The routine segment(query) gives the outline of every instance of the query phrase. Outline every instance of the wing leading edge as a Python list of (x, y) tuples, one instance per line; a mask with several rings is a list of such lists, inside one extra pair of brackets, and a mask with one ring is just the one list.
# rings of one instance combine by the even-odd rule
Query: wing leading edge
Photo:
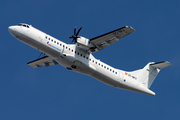
[(96, 48), (91, 48), (91, 51), (95, 52), (105, 48), (118, 41), (122, 39), (121, 38), (126, 36), (135, 31), (134, 28), (133, 28), (129, 26), (126, 26), (115, 30), (99, 36), (94, 38), (90, 39), (90, 41), (95, 47)]
[(37, 59), (28, 63), (27, 64), (32, 67), (34, 68), (46, 66), (46, 67), (54, 65), (57, 65), (58, 63), (50, 57), (48, 56), (44, 56), (44, 57)]

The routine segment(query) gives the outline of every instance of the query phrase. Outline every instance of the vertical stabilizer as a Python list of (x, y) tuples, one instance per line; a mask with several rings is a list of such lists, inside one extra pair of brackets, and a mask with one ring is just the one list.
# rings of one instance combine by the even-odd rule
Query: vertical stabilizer
[(152, 84), (154, 80), (162, 68), (164, 68), (172, 64), (166, 61), (162, 61), (164, 62), (152, 63), (152, 62), (147, 64), (143, 69), (138, 70), (131, 72), (131, 74), (137, 77), (137, 81), (142, 84), (147, 88), (151, 88), (150, 87)]

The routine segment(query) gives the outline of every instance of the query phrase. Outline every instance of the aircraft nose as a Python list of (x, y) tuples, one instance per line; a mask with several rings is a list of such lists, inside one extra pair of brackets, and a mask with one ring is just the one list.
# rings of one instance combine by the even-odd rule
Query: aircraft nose
[(9, 26), (8, 29), (11, 34), (15, 29), (15, 27), (13, 26)]
[(9, 26), (8, 29), (10, 33), (14, 36), (15, 36), (16, 32), (16, 27), (14, 26)]

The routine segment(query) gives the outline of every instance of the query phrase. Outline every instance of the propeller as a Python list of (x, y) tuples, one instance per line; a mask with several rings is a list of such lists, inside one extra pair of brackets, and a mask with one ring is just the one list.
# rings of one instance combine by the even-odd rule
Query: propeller
[(76, 43), (77, 42), (77, 38), (80, 38), (78, 35), (80, 31), (82, 28), (82, 27), (79, 29), (77, 33), (76, 32), (76, 26), (74, 29), (74, 35), (70, 36), (69, 37), (69, 38), (73, 38), (72, 42), (70, 43), (75, 42)]

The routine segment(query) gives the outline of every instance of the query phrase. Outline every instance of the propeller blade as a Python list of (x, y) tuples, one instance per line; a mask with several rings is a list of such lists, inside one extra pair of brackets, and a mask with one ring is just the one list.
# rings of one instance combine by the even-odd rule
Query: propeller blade
[(76, 36), (76, 26), (74, 29), (74, 36)]
[(76, 35), (76, 37), (77, 37), (79, 33), (82, 28), (82, 26), (78, 31)]
[(77, 33), (76, 32), (76, 26), (74, 29), (74, 35), (70, 36), (67, 37), (72, 38), (74, 39), (70, 42), (72, 43), (75, 42), (76, 43), (77, 42), (77, 38), (80, 38), (78, 35), (82, 28), (82, 27), (79, 29)]
[(75, 40), (74, 38), (71, 42), (71, 45)]

